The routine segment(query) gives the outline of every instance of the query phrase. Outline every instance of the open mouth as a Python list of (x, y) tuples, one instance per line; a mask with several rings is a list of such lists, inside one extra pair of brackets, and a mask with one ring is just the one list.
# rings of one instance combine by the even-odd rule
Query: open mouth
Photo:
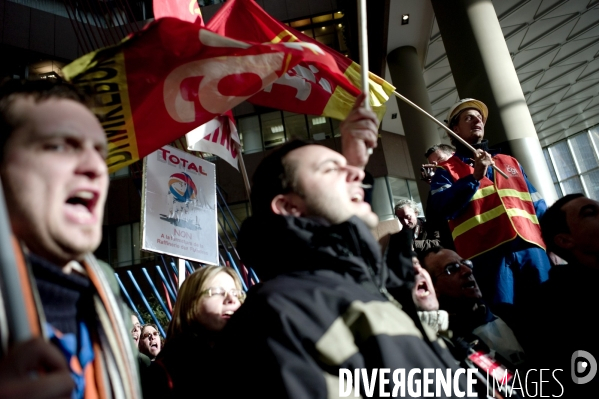
[(229, 319), (234, 313), (234, 311), (232, 311), (228, 310), (230, 311), (225, 311), (222, 315), (223, 318)]
[(98, 197), (97, 193), (85, 190), (79, 190), (71, 194), (67, 200), (67, 203), (73, 205), (86, 208), (90, 212), (92, 212)]
[(476, 287), (476, 285), (475, 281), (471, 280), (468, 281), (462, 285), (462, 288), (465, 289), (471, 289)]
[(363, 195), (359, 194), (355, 194), (351, 197), (351, 201), (356, 203), (363, 202)]
[(418, 283), (417, 284), (416, 289), (416, 293), (418, 297), (426, 297), (430, 295), (430, 290), (429, 292), (427, 284), (425, 280), (423, 280)]
[(76, 190), (70, 194), (66, 201), (69, 211), (69, 215), (77, 222), (83, 223), (95, 220), (94, 210), (95, 211), (99, 196), (98, 192), (83, 189), (81, 190)]

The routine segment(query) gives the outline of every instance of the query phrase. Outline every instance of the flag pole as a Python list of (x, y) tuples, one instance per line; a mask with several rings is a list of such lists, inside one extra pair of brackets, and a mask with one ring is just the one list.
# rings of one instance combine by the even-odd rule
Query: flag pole
[[(0, 348), (0, 352), (8, 348), (4, 345), (8, 344), (7, 338), (10, 338), (10, 342), (20, 342), (25, 341), (35, 336), (28, 321), (28, 313), (26, 307), (26, 299), (21, 289), (23, 285), (21, 282), (22, 275), (18, 272), (17, 260), (13, 248), (10, 225), (1, 182), (0, 183), (0, 249), (0, 287), (1, 301), (6, 314), (6, 319), (0, 319), (0, 332), (2, 336), (2, 348)], [(9, 337), (6, 337), (4, 329), (7, 328)]]
[(367, 23), (366, 0), (359, 0), (358, 7), (358, 16), (359, 38), (359, 51), (361, 70), (361, 85), (362, 91), (365, 95), (365, 99), (363, 104), (364, 108), (371, 110), (369, 88), (369, 69), (368, 48), (367, 27)]
[[(433, 116), (423, 109), (396, 91), (392, 93), (398, 98), (419, 111), (445, 130), (449, 135), (457, 140), (465, 146), (475, 154), (477, 150), (462, 138), (450, 129), (446, 125), (439, 121)], [(493, 169), (507, 179), (509, 179), (508, 175), (506, 174), (497, 167), (495, 165), (491, 165)]]
[[(363, 106), (366, 110), (371, 110), (369, 86), (369, 69), (368, 46), (367, 27), (367, 23), (366, 0), (358, 0), (358, 17), (359, 39), (359, 51), (361, 70), (361, 85), (362, 91), (365, 95)], [(368, 155), (373, 154), (373, 148), (367, 148)]]
[(183, 283), (185, 279), (185, 259), (182, 258), (178, 258), (178, 289), (180, 289), (180, 288)]
[(251, 200), (250, 198), (251, 190), (248, 176), (244, 161), (243, 156), (240, 145), (237, 142), (233, 141), (234, 145), (236, 146), (237, 152), (239, 155), (239, 165), (242, 175), (246, 191), (248, 200), (251, 209)]

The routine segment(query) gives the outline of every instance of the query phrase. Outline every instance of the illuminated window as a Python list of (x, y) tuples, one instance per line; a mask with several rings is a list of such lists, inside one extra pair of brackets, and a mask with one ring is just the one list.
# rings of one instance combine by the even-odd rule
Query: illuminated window
[(328, 46), (341, 53), (347, 56), (347, 46), (343, 34), (343, 20), (344, 14), (340, 12), (335, 12), (288, 22), (290, 26), (300, 31), (305, 35), (310, 37), (323, 44)]
[(599, 125), (595, 127), (553, 144), (543, 149), (545, 157), (558, 197), (574, 193), (582, 193), (591, 199), (599, 200)]

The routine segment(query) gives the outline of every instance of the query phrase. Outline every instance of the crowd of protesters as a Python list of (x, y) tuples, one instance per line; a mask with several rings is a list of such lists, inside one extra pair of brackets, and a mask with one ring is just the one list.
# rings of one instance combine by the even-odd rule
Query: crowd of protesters
[[(396, 211), (403, 229), (392, 238), (384, 254), (372, 233), (379, 222), (369, 203), (364, 171), (369, 151), (377, 145), (377, 115), (361, 106), (363, 94), (341, 125), (342, 153), (304, 141), (290, 141), (266, 156), (254, 174), (251, 198), (252, 216), (241, 225), (237, 247), (243, 262), (257, 272), (262, 282), (244, 293), (238, 275), (227, 267), (209, 266), (195, 271), (182, 284), (164, 343), (156, 325), (145, 324), (122, 308), (112, 272), (90, 255), (100, 243), (103, 210), (108, 184), (105, 135), (82, 95), (64, 83), (11, 81), (3, 85), (0, 94), (0, 174), (13, 235), (19, 241), (33, 277), (25, 295), (39, 304), (30, 322), (46, 335), (2, 348), (0, 363), (0, 398), (116, 397), (132, 398), (239, 397), (256, 393), (261, 397), (327, 398), (345, 396), (340, 370), (357, 370), (350, 396), (384, 396), (384, 381), (357, 381), (361, 371), (442, 369), (453, 376), (452, 390), (437, 391), (437, 397), (459, 397), (468, 390), (468, 380), (460, 368), (473, 368), (482, 376), (493, 365), (523, 376), (533, 370), (551, 369), (554, 374), (544, 393), (558, 397), (588, 397), (597, 391), (597, 341), (592, 324), (597, 301), (593, 291), (599, 278), (599, 203), (581, 195), (567, 195), (548, 208), (515, 159), (490, 149), (483, 137), (488, 111), (483, 102), (465, 98), (449, 110), (448, 126), (477, 150), (474, 154), (456, 140), (455, 148), (441, 144), (427, 151), (423, 174), (431, 186), (426, 222), (412, 201), (399, 202)], [(520, 381), (520, 390), (507, 391), (479, 383), (474, 394), (483, 397), (507, 393), (526, 397), (530, 386), (544, 381)], [(551, 267), (546, 250), (564, 259), (568, 264)], [(2, 342), (14, 344), (4, 324), (0, 322)], [(491, 167), (510, 172), (508, 180), (497, 175)], [(388, 390), (402, 386), (393, 379)], [(426, 223), (442, 228), (427, 231)], [(404, 396), (416, 396), (410, 386)]]

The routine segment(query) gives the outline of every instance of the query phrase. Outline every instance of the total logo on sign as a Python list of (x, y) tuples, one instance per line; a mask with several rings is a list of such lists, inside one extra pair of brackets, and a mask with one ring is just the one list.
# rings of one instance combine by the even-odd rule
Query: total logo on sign
[(197, 189), (195, 184), (190, 176), (183, 172), (181, 173), (176, 173), (171, 175), (169, 179), (169, 191), (174, 197), (176, 201), (184, 203), (197, 198)]
[(199, 212), (201, 205), (198, 196), (198, 190), (193, 180), (190, 175), (184, 172), (180, 172), (170, 175), (168, 181), (168, 190), (166, 195), (166, 199), (168, 206), (168, 215), (164, 214), (160, 215), (161, 219), (170, 223), (178, 227), (184, 227), (191, 230), (201, 230), (198, 211)]

